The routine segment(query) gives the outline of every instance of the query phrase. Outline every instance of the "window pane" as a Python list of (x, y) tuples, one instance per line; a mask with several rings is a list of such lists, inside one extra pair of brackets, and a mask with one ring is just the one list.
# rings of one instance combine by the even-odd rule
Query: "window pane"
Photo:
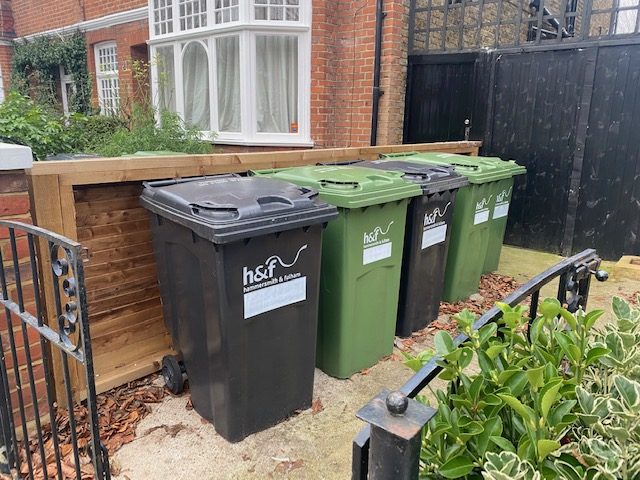
[(173, 5), (171, 0), (153, 0), (154, 31), (155, 35), (159, 35), (173, 32)]
[(272, 36), (256, 35), (257, 131), (262, 132), (285, 133), (294, 133), (298, 131), (298, 38), (294, 36)]
[(183, 77), (184, 99), (184, 119), (187, 124), (196, 126), (202, 130), (210, 130), (209, 89), (208, 59), (206, 50), (202, 44), (198, 42), (191, 42), (185, 47), (183, 55)]
[(216, 24), (226, 23), (238, 21), (239, 17), (239, 11), (238, 0), (217, 0), (214, 5), (214, 16)]
[(300, 11), (299, 0), (253, 0), (254, 10), (254, 15), (256, 20), (284, 21), (299, 21)]
[(206, 0), (179, 0), (180, 2), (179, 6), (180, 18), (180, 26), (181, 30), (188, 30), (203, 27), (207, 25), (206, 20)]
[(241, 107), (240, 102), (240, 79), (239, 56), (239, 37), (236, 36), (232, 37), (224, 37), (216, 39), (217, 57), (217, 82), (218, 114), (219, 130), (225, 132), (239, 132), (241, 127), (240, 124)]
[(168, 47), (158, 47), (155, 59), (157, 66), (158, 103), (160, 110), (168, 110), (174, 112), (176, 111), (175, 86), (174, 50), (172, 45)]

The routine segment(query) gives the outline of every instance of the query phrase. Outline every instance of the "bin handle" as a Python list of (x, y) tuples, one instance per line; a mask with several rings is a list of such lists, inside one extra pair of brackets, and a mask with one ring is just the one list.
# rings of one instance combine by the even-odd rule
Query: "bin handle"
[(384, 153), (379, 155), (379, 158), (393, 158), (409, 156), (416, 155), (420, 153), (416, 151), (408, 151), (406, 152), (388, 153)]
[(358, 189), (360, 183), (349, 181), (338, 181), (334, 180), (320, 179), (319, 184), (323, 187), (327, 187), (327, 186), (335, 188), (350, 189)]
[[(218, 217), (227, 216), (231, 215), (234, 219), (239, 217), (239, 213), (238, 209), (234, 206), (228, 205), (217, 205), (211, 204), (211, 206), (206, 205), (202, 204), (189, 204), (193, 215), (199, 217)], [(208, 213), (205, 216), (204, 212)]]
[(294, 203), (290, 199), (283, 196), (277, 195), (267, 195), (261, 196), (256, 199), (257, 203), (262, 207), (270, 207), (271, 210), (277, 210), (289, 207), (293, 207)]
[(450, 165), (457, 167), (459, 167), (470, 168), (474, 170), (478, 170), (480, 167), (476, 165), (463, 164), (454, 162), (450, 163)]
[(317, 191), (304, 187), (299, 187), (299, 191), (301, 192), (301, 196), (305, 198), (311, 198), (316, 196), (317, 195)]

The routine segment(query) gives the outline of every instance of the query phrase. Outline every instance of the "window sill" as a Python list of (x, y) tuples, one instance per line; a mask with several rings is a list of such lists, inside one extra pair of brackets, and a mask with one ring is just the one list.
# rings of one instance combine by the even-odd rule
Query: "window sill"
[(214, 145), (231, 145), (240, 146), (273, 147), (314, 147), (314, 142), (310, 140), (306, 141), (299, 140), (291, 141), (258, 141), (260, 140), (249, 141), (233, 139), (216, 138), (212, 140)]

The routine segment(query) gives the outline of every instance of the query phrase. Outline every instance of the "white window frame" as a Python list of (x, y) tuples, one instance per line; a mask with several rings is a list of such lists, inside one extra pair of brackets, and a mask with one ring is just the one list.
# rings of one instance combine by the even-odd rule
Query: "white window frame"
[(74, 80), (72, 75), (66, 73), (63, 66), (59, 65), (59, 71), (60, 83), (63, 111), (65, 115), (69, 115), (71, 113), (75, 113), (69, 111), (69, 99), (67, 93), (67, 85), (71, 85), (71, 90), (75, 95), (76, 91), (76, 88)]
[[(310, 133), (311, 73), (311, 21), (312, 11), (311, 0), (300, 0), (298, 21), (288, 21), (284, 20), (270, 21), (255, 20), (254, 15), (253, 0), (239, 0), (239, 21), (215, 24), (213, 16), (215, 0), (207, 0), (208, 27), (179, 32), (177, 9), (179, 0), (173, 0), (174, 14), (174, 33), (155, 36), (153, 21), (153, 1), (149, 0), (149, 29), (151, 53), (152, 97), (156, 107), (159, 100), (158, 69), (154, 59), (157, 54), (157, 48), (173, 46), (174, 60), (176, 112), (184, 116), (184, 92), (182, 78), (182, 44), (191, 40), (207, 40), (210, 65), (209, 74), (210, 116), (211, 132), (202, 132), (203, 138), (214, 140), (219, 144), (281, 146), (313, 146)], [(257, 105), (255, 92), (256, 76), (256, 45), (255, 40), (257, 35), (276, 35), (297, 36), (298, 43), (298, 133), (269, 133), (257, 131)], [(217, 102), (216, 39), (222, 36), (239, 36), (240, 103), (241, 127), (240, 132), (220, 132), (218, 127)]]
[(3, 78), (3, 74), (1, 66), (0, 67), (0, 103), (2, 103), (4, 101), (5, 95)]
[[(94, 55), (96, 74), (96, 83), (98, 94), (99, 105), (101, 114), (106, 115), (114, 115), (119, 113), (120, 97), (120, 87), (118, 63), (118, 56), (117, 45), (115, 41), (108, 41), (95, 44), (94, 47)], [(114, 110), (105, 108), (104, 100), (104, 93), (99, 82), (104, 79), (114, 79), (118, 80), (118, 85), (116, 105), (116, 109)], [(115, 48), (116, 62), (116, 70), (106, 71), (101, 71), (100, 64), (99, 50), (105, 48), (111, 48)]]

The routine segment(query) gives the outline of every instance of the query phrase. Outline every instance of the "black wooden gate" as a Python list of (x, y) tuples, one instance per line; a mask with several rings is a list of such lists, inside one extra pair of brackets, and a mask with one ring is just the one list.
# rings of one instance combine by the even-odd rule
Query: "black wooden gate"
[[(92, 355), (84, 282), (83, 247), (76, 242), (37, 227), (16, 222), (0, 221), (0, 228), (6, 229), (10, 247), (4, 257), (0, 248), (0, 304), (4, 307), (6, 323), (1, 327), (0, 390), (0, 409), (1, 439), (5, 449), (5, 469), (11, 470), (20, 478), (65, 480), (69, 478), (105, 480), (110, 478), (108, 455), (100, 440)], [(84, 371), (83, 401), (73, 397), (70, 372), (71, 363)], [(61, 362), (65, 388), (64, 398), (57, 398), (53, 386), (52, 365), (55, 360)], [(56, 310), (57, 325), (45, 324), (44, 298), (46, 289), (51, 289), (54, 305), (46, 305)], [(90, 441), (78, 437), (78, 432), (86, 428), (90, 431)], [(28, 262), (19, 262), (20, 252), (28, 250)], [(39, 265), (51, 265), (50, 270), (39, 267), (38, 254), (47, 260)]]
[(501, 0), (449, 0), (443, 4), (413, 0), (411, 6), (407, 87), (404, 133), (404, 143), (465, 139), (465, 119), (471, 121), (470, 138), (484, 141), (482, 153), (515, 160), (527, 167), (527, 177), (517, 180), (510, 213), (506, 241), (514, 245), (549, 250), (567, 255), (586, 248), (597, 248), (603, 258), (612, 259), (625, 254), (640, 254), (640, 145), (635, 134), (640, 121), (640, 4), (607, 0), (597, 3), (586, 0), (559, 2), (552, 0), (509, 2)]

